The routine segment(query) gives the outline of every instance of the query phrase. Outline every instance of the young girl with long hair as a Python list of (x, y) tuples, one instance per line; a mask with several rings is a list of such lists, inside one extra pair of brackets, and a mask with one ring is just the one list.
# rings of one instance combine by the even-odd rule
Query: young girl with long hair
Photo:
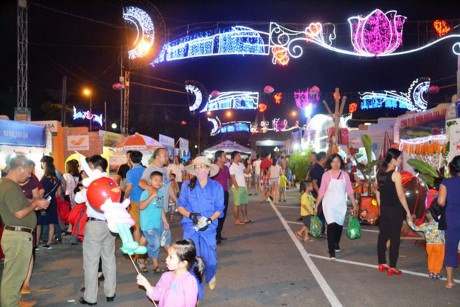
[(196, 256), (196, 248), (192, 239), (176, 241), (168, 250), (168, 255), (166, 262), (169, 272), (163, 273), (157, 284), (153, 287), (144, 276), (139, 274), (137, 277), (137, 283), (145, 288), (147, 296), (153, 301), (159, 301), (159, 307), (167, 306), (184, 307), (195, 307), (198, 299), (198, 284), (201, 282), (204, 271), (204, 263), (202, 259)]

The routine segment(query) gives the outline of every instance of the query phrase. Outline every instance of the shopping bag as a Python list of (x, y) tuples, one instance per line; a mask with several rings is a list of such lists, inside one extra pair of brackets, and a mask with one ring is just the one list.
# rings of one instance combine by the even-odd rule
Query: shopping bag
[(350, 218), (348, 223), (347, 234), (348, 238), (352, 239), (350, 240), (355, 240), (360, 238), (361, 236), (361, 229), (360, 224), (357, 218), (353, 216), (351, 217)]
[(318, 216), (316, 216), (316, 215), (312, 217), (310, 224), (310, 235), (313, 237), (317, 238), (321, 235), (322, 229), (322, 223)]

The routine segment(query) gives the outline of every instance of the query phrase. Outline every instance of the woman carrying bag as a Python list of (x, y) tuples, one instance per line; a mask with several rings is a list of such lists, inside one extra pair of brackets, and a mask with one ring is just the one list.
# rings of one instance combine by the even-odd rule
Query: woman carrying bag
[(349, 175), (343, 170), (344, 164), (343, 160), (339, 154), (332, 154), (329, 158), (326, 164), (329, 170), (323, 174), (318, 197), (316, 200), (315, 211), (315, 216), (317, 214), (319, 204), (322, 202), (323, 211), (327, 225), (327, 233), (328, 247), (330, 259), (335, 259), (336, 255), (336, 252), (340, 252), (340, 241), (347, 209), (346, 196), (347, 194), (350, 199), (353, 207), (353, 213), (356, 212), (357, 206), (350, 180)]

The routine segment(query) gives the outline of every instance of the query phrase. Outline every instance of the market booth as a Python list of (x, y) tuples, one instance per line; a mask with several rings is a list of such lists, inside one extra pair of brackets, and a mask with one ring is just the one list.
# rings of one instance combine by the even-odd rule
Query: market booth
[(214, 159), (214, 154), (215, 152), (221, 150), (223, 151), (228, 155), (232, 153), (230, 152), (237, 151), (241, 153), (243, 158), (252, 157), (250, 156), (255, 156), (255, 151), (252, 150), (239, 144), (229, 140), (228, 140), (204, 150), (203, 155), (204, 155), (210, 159)]
[[(38, 165), (40, 165), (40, 160), (43, 155), (49, 153), (51, 149), (51, 140), (46, 138), (46, 128), (42, 125), (37, 125), (28, 123), (3, 119), (0, 119), (0, 169), (2, 170), (6, 167), (8, 159), (17, 154), (25, 154), (28, 158), (33, 160)], [(5, 258), (0, 247), (0, 259)], [(0, 226), (0, 240), (4, 228)], [(41, 168), (35, 168), (38, 170)]]
[(132, 150), (139, 150), (143, 155), (142, 165), (149, 165), (149, 160), (153, 153), (155, 149), (159, 148), (163, 148), (163, 145), (156, 140), (148, 136), (137, 133), (121, 138), (114, 146), (109, 149), (110, 153), (109, 162), (110, 174), (115, 175), (120, 165), (127, 163), (126, 156), (127, 151)]

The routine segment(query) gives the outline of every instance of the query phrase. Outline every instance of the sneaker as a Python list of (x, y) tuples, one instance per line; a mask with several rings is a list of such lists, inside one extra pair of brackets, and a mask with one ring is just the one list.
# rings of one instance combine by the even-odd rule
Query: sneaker
[(52, 246), (48, 244), (44, 245), (43, 247), (49, 250), (53, 249), (52, 248)]
[(330, 258), (328, 259), (332, 260), (336, 260), (336, 257), (334, 256), (330, 256)]
[(38, 245), (36, 248), (35, 246), (35, 251), (39, 251), (40, 249), (40, 247)]
[(337, 252), (340, 252), (341, 250), (339, 245), (337, 244), (336, 244), (334, 249), (336, 253)]

